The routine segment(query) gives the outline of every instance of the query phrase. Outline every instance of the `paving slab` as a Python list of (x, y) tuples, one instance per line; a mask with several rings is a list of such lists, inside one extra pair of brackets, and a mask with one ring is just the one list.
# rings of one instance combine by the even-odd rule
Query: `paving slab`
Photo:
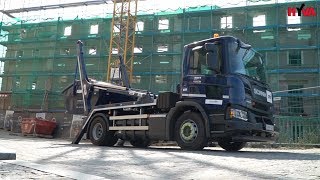
[(69, 170), (64, 168), (59, 168), (49, 165), (45, 165), (29, 162), (25, 161), (21, 161), (17, 160), (18, 161), (11, 161), (6, 163), (8, 163), (17, 165), (23, 167), (38, 170), (36, 171), (44, 172), (48, 174), (55, 175), (61, 177), (73, 179), (82, 180), (97, 180), (106, 179), (106, 178), (98, 176), (87, 174), (81, 172)]
[(68, 178), (64, 176), (56, 175), (58, 174), (50, 173), (31, 168), (14, 164), (8, 162), (15, 162), (13, 161), (0, 161), (0, 179), (8, 180), (19, 179), (25, 179), (23, 180), (32, 179), (39, 179), (43, 180), (47, 179), (52, 180), (72, 180), (72, 178)]

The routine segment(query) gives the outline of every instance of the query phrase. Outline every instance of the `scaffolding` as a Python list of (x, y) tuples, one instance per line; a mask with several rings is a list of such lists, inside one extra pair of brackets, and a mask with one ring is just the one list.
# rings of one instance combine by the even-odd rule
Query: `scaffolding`
[[(298, 121), (288, 121), (289, 125), (308, 118), (317, 123), (314, 127), (319, 127), (320, 101), (320, 93), (319, 88), (303, 89), (307, 87), (315, 87), (320, 85), (320, 21), (319, 16), (287, 16), (287, 7), (300, 7), (302, 2), (281, 3), (277, 1), (262, 2), (244, 1), (226, 6), (216, 1), (204, 1), (202, 6), (159, 9), (154, 8), (161, 5), (154, 0), (151, 8), (146, 6), (146, 2), (140, 1), (138, 10), (137, 23), (135, 30), (135, 42), (132, 50), (134, 57), (132, 72), (132, 87), (146, 89), (156, 93), (163, 91), (175, 91), (180, 79), (180, 71), (183, 46), (188, 43), (202, 39), (209, 38), (215, 33), (235, 36), (250, 44), (264, 56), (266, 66), (267, 80), (274, 92), (275, 111), (279, 120), (284, 122), (282, 117), (296, 117)], [(103, 7), (101, 11), (97, 9), (93, 10), (88, 6), (79, 6), (76, 12), (71, 15), (66, 13), (67, 7), (58, 9), (51, 17), (40, 18), (40, 16), (54, 9), (41, 9), (35, 13), (27, 11), (19, 12), (2, 10), (2, 21), (0, 25), (0, 67), (1, 89), (0, 100), (2, 109), (37, 109), (51, 111), (64, 111), (63, 97), (59, 93), (68, 85), (73, 82), (76, 58), (76, 41), (80, 39), (84, 42), (86, 65), (90, 77), (103, 81), (107, 75), (108, 61), (114, 47), (110, 45), (111, 33), (114, 29), (112, 25), (112, 14), (113, 4), (106, 1), (95, 1), (94, 8)], [(320, 8), (317, 1), (304, 1), (306, 6), (314, 8), (318, 14)], [(88, 11), (96, 14), (87, 14)]]

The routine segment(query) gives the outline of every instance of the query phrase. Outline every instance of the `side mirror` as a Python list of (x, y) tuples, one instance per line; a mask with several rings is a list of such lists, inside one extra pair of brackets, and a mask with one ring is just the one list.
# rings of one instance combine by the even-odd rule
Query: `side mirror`
[(212, 70), (216, 73), (220, 73), (220, 66), (218, 61), (220, 60), (217, 57), (217, 52), (215, 51), (213, 52), (207, 52), (206, 57), (207, 64), (211, 70)]
[(251, 45), (243, 43), (243, 42), (238, 39), (237, 38), (238, 47), (240, 47), (246, 49), (250, 49), (251, 47)]

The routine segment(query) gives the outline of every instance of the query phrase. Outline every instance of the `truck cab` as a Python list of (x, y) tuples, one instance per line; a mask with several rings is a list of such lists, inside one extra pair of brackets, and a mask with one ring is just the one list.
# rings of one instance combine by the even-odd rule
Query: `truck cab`
[(209, 124), (210, 138), (214, 141), (218, 141), (223, 147), (223, 142), (228, 142), (234, 144), (236, 141), (241, 147), (245, 142), (252, 141), (271, 141), (275, 139), (277, 134), (274, 130), (272, 95), (270, 88), (266, 83), (266, 76), (262, 58), (260, 54), (254, 50), (251, 46), (234, 37), (228, 36), (208, 39), (186, 45), (184, 48), (181, 83), (179, 89), (181, 97), (181, 101), (198, 103), (208, 117)]

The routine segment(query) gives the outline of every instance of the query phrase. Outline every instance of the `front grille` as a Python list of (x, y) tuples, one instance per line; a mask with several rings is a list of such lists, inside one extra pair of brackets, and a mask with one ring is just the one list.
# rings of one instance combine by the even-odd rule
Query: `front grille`
[(265, 111), (269, 111), (270, 107), (269, 109), (269, 106), (261, 103), (255, 102), (254, 108)]
[(259, 123), (263, 123), (263, 121), (261, 117), (255, 117), (256, 122)]
[(259, 116), (257, 117), (255, 117), (256, 123), (260, 123), (265, 124), (273, 125), (273, 123), (271, 119), (265, 117)]
[(252, 94), (250, 86), (248, 84), (244, 83), (245, 93), (251, 95)]

